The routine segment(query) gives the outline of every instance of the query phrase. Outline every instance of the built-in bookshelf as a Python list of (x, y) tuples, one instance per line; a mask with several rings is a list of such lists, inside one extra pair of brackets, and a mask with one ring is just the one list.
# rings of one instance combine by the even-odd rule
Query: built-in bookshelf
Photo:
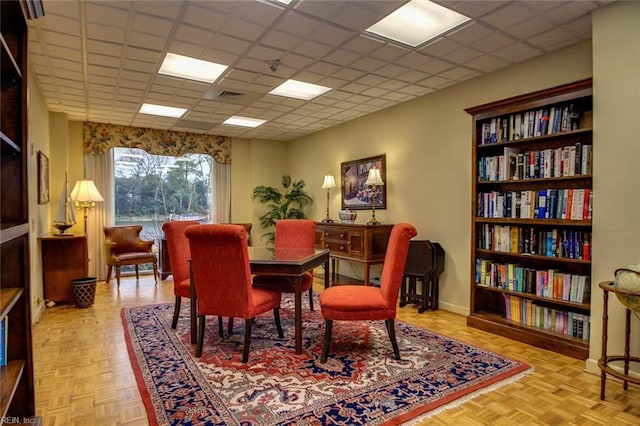
[(467, 109), (473, 118), (472, 138), (473, 150), (471, 280), (470, 314), (467, 319), (468, 325), (580, 359), (588, 358), (590, 319), (591, 239), (593, 202), (592, 173), (592, 80), (588, 79)]
[(35, 415), (33, 362), (32, 357), (29, 263), (29, 231), (27, 165), (28, 158), (27, 71), (27, 18), (42, 16), (42, 3), (38, 0), (1, 0), (0, 5), (0, 48), (1, 60), (0, 139), (1, 154), (0, 159), (0, 247), (0, 321), (4, 322), (5, 337), (2, 350), (6, 364), (0, 368), (0, 412), (3, 423), (28, 423)]

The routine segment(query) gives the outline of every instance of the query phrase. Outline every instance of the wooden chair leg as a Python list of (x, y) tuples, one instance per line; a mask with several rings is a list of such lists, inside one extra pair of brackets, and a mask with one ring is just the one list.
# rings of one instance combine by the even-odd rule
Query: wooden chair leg
[(249, 319), (245, 319), (245, 326), (244, 343), (244, 347), (243, 351), (242, 360), (243, 363), (247, 363), (249, 354), (251, 338), (251, 330), (252, 320), (251, 318)]
[(138, 282), (139, 278), (139, 266), (137, 263), (135, 266), (136, 279)]
[(314, 310), (313, 299), (313, 288), (312, 286), (309, 290), (309, 298), (310, 310), (312, 311)]
[(116, 275), (117, 285), (119, 288), (120, 284), (121, 270), (119, 265), (116, 265), (115, 267), (116, 271)]
[(223, 317), (222, 316), (218, 316), (218, 321), (219, 335), (221, 338), (224, 337), (223, 319)]
[(230, 337), (233, 333), (234, 318), (233, 317), (229, 317), (228, 322), (228, 333)]
[(157, 262), (154, 262), (153, 265), (154, 281), (156, 285), (158, 281), (158, 269)]
[(395, 324), (393, 319), (388, 319), (387, 321), (386, 319), (386, 324), (389, 336), (392, 344), (395, 357), (396, 360), (401, 360), (400, 355), (396, 339), (395, 332)]
[(196, 357), (201, 357), (203, 348), (204, 334), (206, 321), (205, 319), (205, 315), (199, 315), (199, 319), (198, 336), (196, 350)]
[(325, 363), (327, 359), (330, 344), (332, 331), (332, 327), (333, 321), (329, 319), (325, 320), (325, 333), (324, 337), (322, 353), (321, 358), (321, 363)]
[(181, 306), (181, 297), (176, 295), (175, 297), (174, 310), (173, 318), (171, 326), (172, 329), (176, 329), (179, 317), (180, 310)]
[(191, 344), (197, 344), (197, 304), (195, 298), (190, 298), (190, 316), (191, 338)]
[(109, 284), (111, 280), (112, 272), (112, 266), (110, 265), (108, 265), (108, 269), (106, 278), (105, 283)]
[(278, 335), (280, 338), (284, 338), (283, 330), (281, 324), (279, 312), (279, 308), (275, 308), (274, 311), (274, 319), (276, 324)]

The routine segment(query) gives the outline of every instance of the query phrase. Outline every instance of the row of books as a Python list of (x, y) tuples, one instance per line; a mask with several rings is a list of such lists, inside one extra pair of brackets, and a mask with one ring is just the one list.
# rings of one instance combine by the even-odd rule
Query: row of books
[(502, 155), (481, 157), (478, 163), (478, 175), (480, 181), (498, 181), (564, 177), (580, 175), (590, 175), (592, 171), (592, 145), (588, 144), (577, 143), (553, 149), (523, 151), (510, 147), (504, 147)]
[(534, 269), (511, 263), (502, 263), (484, 259), (476, 259), (476, 267), (475, 271), (476, 283), (481, 286), (497, 287), (507, 290), (520, 292), (548, 298), (580, 303), (590, 303), (590, 276), (561, 272), (555, 269)]
[(582, 189), (547, 189), (535, 191), (528, 190), (522, 191), (495, 191), (478, 193), (477, 208), (477, 216), (488, 218), (546, 219), (579, 220), (591, 220), (593, 208), (593, 194), (590, 188)]
[(518, 226), (483, 224), (478, 227), (477, 248), (501, 252), (536, 255), (550, 257), (591, 260), (591, 232), (571, 229), (545, 228), (533, 226)]
[(506, 318), (517, 323), (546, 330), (560, 335), (574, 337), (589, 341), (590, 329), (590, 316), (585, 314), (581, 314), (574, 312), (561, 310), (539, 305), (531, 300), (505, 294), (504, 296), (505, 300)]
[(0, 322), (0, 367), (7, 366), (7, 355), (8, 333), (8, 318), (6, 315)]
[(482, 123), (481, 128), (481, 144), (488, 144), (542, 136), (565, 132), (578, 129), (580, 114), (573, 104), (567, 104), (563, 105), (556, 105), (518, 113), (507, 116), (493, 118)]

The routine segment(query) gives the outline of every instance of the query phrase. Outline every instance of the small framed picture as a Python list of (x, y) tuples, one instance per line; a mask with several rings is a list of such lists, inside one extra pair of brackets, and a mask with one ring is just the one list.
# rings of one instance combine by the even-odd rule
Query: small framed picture
[(372, 208), (372, 196), (375, 193), (375, 209), (386, 209), (386, 185), (377, 186), (375, 191), (365, 183), (370, 169), (375, 168), (379, 169), (382, 181), (386, 183), (386, 154), (376, 156), (342, 163), (341, 164), (341, 180), (342, 202), (342, 209), (363, 210)]
[(42, 152), (38, 150), (37, 157), (38, 179), (38, 204), (45, 204), (49, 202), (49, 160), (47, 156)]

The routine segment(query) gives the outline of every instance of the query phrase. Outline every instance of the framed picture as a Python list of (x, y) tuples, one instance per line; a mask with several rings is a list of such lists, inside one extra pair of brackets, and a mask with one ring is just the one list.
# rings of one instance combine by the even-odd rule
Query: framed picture
[(38, 204), (45, 204), (49, 202), (49, 160), (47, 156), (42, 152), (38, 151), (37, 157), (38, 177)]
[[(372, 208), (372, 188), (365, 184), (368, 176), (369, 169), (374, 168), (379, 169), (383, 182), (386, 182), (386, 154), (357, 160), (341, 163), (341, 181), (342, 203), (342, 209), (363, 210)], [(377, 186), (375, 198), (375, 205), (376, 209), (386, 209), (386, 185)]]

